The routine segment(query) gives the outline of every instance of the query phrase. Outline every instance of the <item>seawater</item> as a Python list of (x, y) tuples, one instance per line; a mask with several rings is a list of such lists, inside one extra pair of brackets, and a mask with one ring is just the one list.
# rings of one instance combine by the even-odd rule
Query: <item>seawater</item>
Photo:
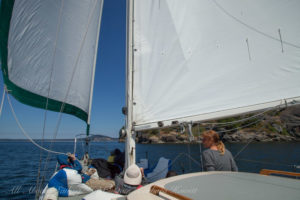
[[(27, 142), (0, 142), (0, 199), (34, 199), (40, 158), (40, 150), (31, 143)], [(300, 172), (299, 168), (296, 167), (300, 165), (300, 143), (252, 143), (248, 145), (244, 144), (225, 144), (227, 149), (231, 151), (233, 156), (238, 155), (235, 159), (240, 171), (257, 173), (262, 169), (270, 169)], [(141, 158), (148, 158), (149, 162), (149, 167), (153, 167), (161, 156), (172, 159), (172, 169), (179, 174), (202, 171), (202, 167), (200, 155), (203, 148), (198, 144), (189, 145), (187, 144), (137, 144), (137, 161)], [(91, 142), (89, 151), (92, 158), (107, 158), (112, 150), (116, 148), (124, 150), (124, 143), (112, 142)], [(46, 185), (49, 179), (54, 172), (56, 164), (56, 155), (42, 152), (41, 160), (43, 165), (40, 169), (40, 175), (44, 177), (43, 187)], [(47, 142), (43, 145), (48, 148), (51, 146), (53, 150), (63, 152), (74, 152), (74, 142), (58, 142), (52, 143)], [(77, 153), (78, 157), (82, 157), (84, 144), (78, 141), (77, 146)]]

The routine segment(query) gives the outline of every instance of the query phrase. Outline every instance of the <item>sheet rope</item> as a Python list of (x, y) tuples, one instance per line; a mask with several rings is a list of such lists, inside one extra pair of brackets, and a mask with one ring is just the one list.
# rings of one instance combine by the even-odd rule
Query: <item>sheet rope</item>
[(7, 99), (12, 113), (15, 120), (18, 126), (25, 137), (32, 143), (40, 149), (41, 149), (50, 153), (58, 154), (62, 154), (67, 155), (66, 153), (50, 150), (43, 147), (36, 143), (27, 133), (21, 124), (18, 118), (17, 117), (11, 102), (9, 95), (7, 95)]

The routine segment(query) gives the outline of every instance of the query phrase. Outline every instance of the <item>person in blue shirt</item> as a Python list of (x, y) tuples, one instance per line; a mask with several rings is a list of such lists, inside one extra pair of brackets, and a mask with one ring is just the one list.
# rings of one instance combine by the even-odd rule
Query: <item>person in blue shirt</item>
[(81, 182), (84, 183), (90, 179), (90, 176), (86, 174), (82, 174), (81, 171), (82, 171), (82, 167), (80, 163), (76, 158), (74, 154), (69, 154), (67, 155), (59, 155), (57, 156), (57, 160), (60, 165), (59, 169), (61, 169), (49, 180), (48, 187), (49, 188), (54, 187), (58, 191), (58, 195), (61, 197), (65, 197), (69, 196), (69, 191), (68, 179), (72, 179), (72, 177), (68, 177), (73, 175), (67, 171), (63, 170), (64, 168), (76, 170), (81, 177)]
[(73, 169), (78, 171), (78, 173), (81, 173), (82, 167), (80, 163), (76, 158), (74, 154), (70, 154), (66, 155), (58, 155), (57, 158), (59, 165), (60, 163), (60, 168), (58, 169), (68, 168)]

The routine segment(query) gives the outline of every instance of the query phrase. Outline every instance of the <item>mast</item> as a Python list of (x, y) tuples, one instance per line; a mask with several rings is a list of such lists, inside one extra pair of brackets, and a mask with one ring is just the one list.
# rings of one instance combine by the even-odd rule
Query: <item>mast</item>
[(134, 4), (133, 0), (128, 0), (127, 3), (127, 25), (126, 52), (126, 105), (127, 109), (126, 122), (126, 135), (125, 158), (125, 168), (127, 169), (130, 165), (135, 163), (135, 133), (133, 130), (132, 113), (133, 115), (133, 44), (133, 12)]
[[(95, 73), (97, 57), (97, 52), (99, 40), (100, 26), (101, 22), (102, 14), (100, 14), (97, 27), (98, 32), (97, 33), (95, 48), (96, 49), (95, 51), (93, 63), (92, 75), (92, 79), (90, 89), (89, 109), (88, 112), (87, 126), (86, 131), (86, 147), (85, 152), (88, 153), (88, 149), (89, 139), (88, 139), (90, 132), (90, 125), (91, 113), (92, 105), (93, 93), (94, 85)], [(101, 1), (100, 4), (100, 13), (102, 13), (103, 6), (103, 2), (105, 1)]]

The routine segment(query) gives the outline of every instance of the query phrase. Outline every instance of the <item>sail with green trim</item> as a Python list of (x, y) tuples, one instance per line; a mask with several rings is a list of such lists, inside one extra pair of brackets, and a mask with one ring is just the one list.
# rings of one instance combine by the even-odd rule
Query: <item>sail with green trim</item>
[(28, 105), (55, 111), (59, 111), (74, 115), (87, 122), (90, 108), (96, 60), (99, 29), (102, 12), (103, 0), (53, 0), (49, 1), (43, 0), (2, 0), (0, 14), (0, 38), (2, 71), (6, 88), (17, 100)]

